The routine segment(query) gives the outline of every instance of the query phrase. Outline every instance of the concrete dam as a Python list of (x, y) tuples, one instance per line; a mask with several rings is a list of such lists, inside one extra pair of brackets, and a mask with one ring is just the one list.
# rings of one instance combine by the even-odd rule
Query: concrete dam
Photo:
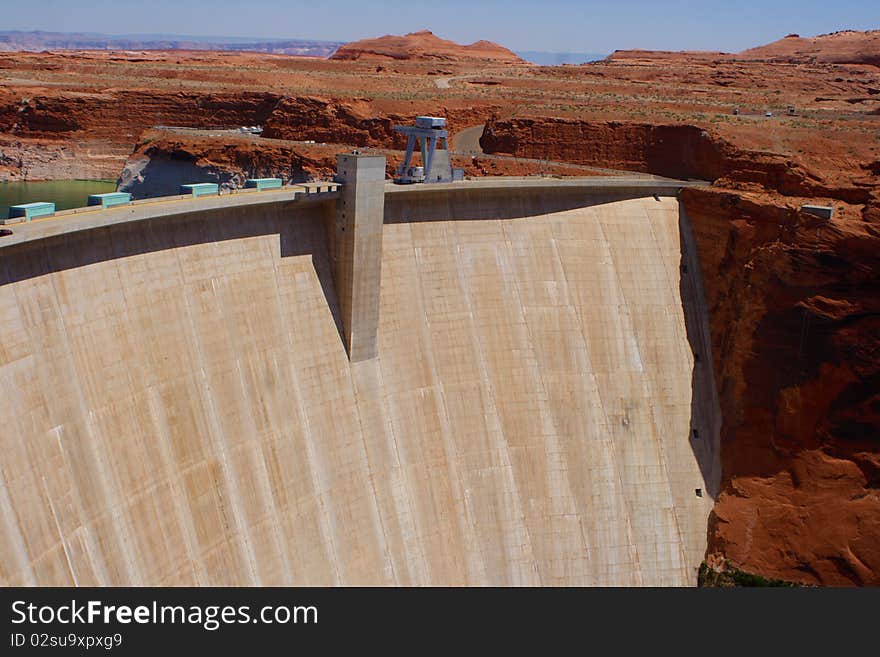
[(580, 179), (485, 179), (435, 185), (392, 186), (370, 174), (367, 159), (350, 162), (340, 185), (170, 200), (31, 221), (0, 240), (0, 389), (4, 410), (0, 437), (0, 583), (20, 585), (693, 585), (706, 547), (707, 520), (719, 482), (719, 417), (699, 266), (685, 214), (675, 196), (684, 182), (615, 177)]

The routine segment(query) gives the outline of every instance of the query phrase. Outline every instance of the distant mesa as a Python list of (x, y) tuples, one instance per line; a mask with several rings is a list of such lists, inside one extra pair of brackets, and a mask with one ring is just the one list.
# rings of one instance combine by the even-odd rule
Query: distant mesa
[(638, 49), (629, 49), (627, 50), (616, 50), (606, 57), (604, 61), (649, 60), (653, 61), (662, 60), (685, 61), (711, 61), (725, 58), (731, 56), (727, 53), (716, 51), (662, 51)]
[(700, 61), (727, 60), (774, 62), (782, 63), (861, 64), (880, 66), (880, 30), (861, 31), (845, 30), (817, 36), (803, 38), (793, 32), (774, 42), (732, 54), (720, 52), (692, 51), (617, 50), (607, 57), (605, 61), (650, 60)]
[(796, 34), (791, 34), (772, 43), (743, 51), (736, 56), (737, 59), (798, 63), (866, 64), (880, 66), (880, 30), (859, 31), (853, 30), (846, 30), (812, 37), (803, 38)]
[(525, 63), (522, 59), (509, 49), (489, 41), (481, 40), (469, 45), (460, 44), (438, 37), (428, 29), (400, 36), (396, 35), (387, 35), (373, 39), (366, 39), (346, 44), (340, 47), (330, 58), (336, 60), (407, 60), (482, 61), (502, 63)]

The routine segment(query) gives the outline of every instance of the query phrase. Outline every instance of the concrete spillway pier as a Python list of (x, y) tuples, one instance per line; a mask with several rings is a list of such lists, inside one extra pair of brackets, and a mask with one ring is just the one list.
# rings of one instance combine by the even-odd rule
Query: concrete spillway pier
[(385, 157), (359, 154), (338, 155), (338, 169), (337, 180), (342, 184), (337, 209), (337, 219), (331, 244), (336, 292), (340, 305), (343, 339), (351, 360), (355, 362), (376, 357), (379, 313), (384, 205)]
[[(0, 383), (5, 412), (0, 441), (0, 578), (4, 584), (268, 584), (691, 585), (705, 548), (706, 523), (717, 481), (717, 415), (698, 266), (675, 194), (683, 183), (610, 178), (574, 180), (489, 179), (422, 188), (384, 186), (379, 256), (377, 281), (339, 267), (342, 246), (340, 203), (363, 209), (353, 185), (190, 199), (129, 206), (19, 224), (0, 244)], [(345, 329), (345, 317), (367, 317), (379, 301), (374, 344)], [(372, 286), (357, 316), (359, 281)]]

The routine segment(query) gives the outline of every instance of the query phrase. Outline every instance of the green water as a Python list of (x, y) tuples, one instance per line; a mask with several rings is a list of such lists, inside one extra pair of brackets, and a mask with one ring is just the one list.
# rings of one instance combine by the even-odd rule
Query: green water
[(86, 206), (89, 194), (105, 193), (116, 191), (116, 182), (104, 181), (78, 180), (57, 180), (41, 182), (10, 182), (0, 183), (0, 217), (8, 217), (8, 206), (41, 201), (52, 202), (56, 203), (56, 210), (61, 210)]

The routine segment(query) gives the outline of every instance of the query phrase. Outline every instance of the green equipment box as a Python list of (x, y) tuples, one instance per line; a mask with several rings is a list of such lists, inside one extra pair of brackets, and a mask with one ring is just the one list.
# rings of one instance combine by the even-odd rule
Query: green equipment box
[(219, 188), (218, 184), (212, 183), (195, 183), (193, 184), (189, 184), (181, 185), (181, 194), (192, 194), (193, 197), (197, 197), (209, 195), (215, 195), (219, 194)]
[(131, 201), (131, 194), (122, 192), (114, 192), (112, 193), (94, 194), (88, 196), (88, 206), (93, 206), (100, 205), (104, 208), (107, 208), (120, 205), (128, 205)]
[(258, 178), (256, 179), (248, 179), (246, 182), (246, 188), (255, 188), (259, 191), (270, 189), (278, 189), (282, 187), (282, 179), (278, 178)]
[(25, 204), (16, 205), (9, 207), (9, 218), (22, 218), (26, 221), (39, 217), (50, 216), (55, 213), (55, 204), (48, 202), (34, 202)]

